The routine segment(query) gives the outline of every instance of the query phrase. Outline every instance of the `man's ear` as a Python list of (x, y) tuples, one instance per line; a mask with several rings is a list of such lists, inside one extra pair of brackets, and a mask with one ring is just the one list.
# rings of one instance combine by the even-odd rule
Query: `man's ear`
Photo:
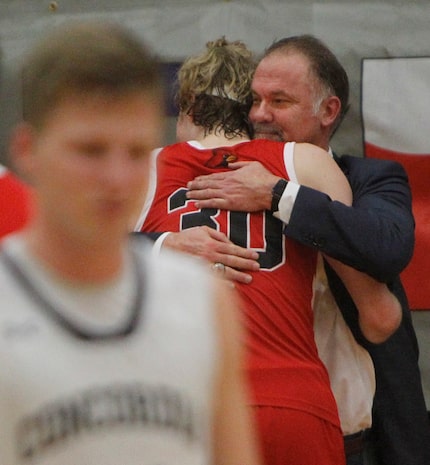
[(10, 161), (18, 172), (25, 180), (31, 184), (32, 174), (34, 162), (33, 157), (34, 139), (35, 141), (34, 129), (27, 123), (20, 123), (13, 129), (10, 137), (9, 148)]
[(321, 123), (326, 127), (332, 126), (338, 117), (340, 113), (341, 109), (341, 104), (340, 100), (337, 96), (333, 96), (333, 95), (326, 98), (322, 103), (320, 108), (321, 114)]

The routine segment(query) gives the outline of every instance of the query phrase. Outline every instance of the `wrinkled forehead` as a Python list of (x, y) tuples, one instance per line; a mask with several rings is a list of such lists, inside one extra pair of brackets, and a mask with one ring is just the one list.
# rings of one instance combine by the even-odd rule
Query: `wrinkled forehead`
[(275, 51), (261, 60), (257, 66), (252, 84), (252, 89), (255, 94), (272, 93), (279, 93), (284, 92), (289, 93), (294, 89), (301, 89), (308, 92), (315, 86), (315, 77), (312, 75), (309, 61), (303, 55), (296, 53), (284, 53), (280, 51)]
[(309, 77), (311, 70), (311, 65), (309, 59), (302, 53), (295, 51), (287, 51), (277, 50), (262, 58), (256, 68), (255, 74), (262, 73), (289, 74), (295, 73), (297, 75), (302, 74)]

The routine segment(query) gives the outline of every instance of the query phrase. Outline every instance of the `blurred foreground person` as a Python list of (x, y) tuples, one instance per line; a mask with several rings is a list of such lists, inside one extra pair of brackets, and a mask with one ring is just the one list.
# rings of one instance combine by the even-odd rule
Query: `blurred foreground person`
[(168, 252), (155, 259), (145, 241), (129, 236), (129, 224), (147, 189), (149, 153), (159, 144), (163, 118), (163, 93), (156, 59), (130, 34), (117, 26), (98, 23), (79, 23), (58, 29), (46, 37), (27, 57), (22, 71), (24, 120), (13, 132), (10, 144), (14, 162), (34, 188), (36, 213), (22, 233), (12, 235), (4, 241), (0, 255), (0, 291), (2, 298), (0, 345), (1, 362), (0, 389), (0, 464), (86, 465), (100, 463), (107, 465), (258, 465), (242, 379), (239, 330), (234, 295), (193, 259)]

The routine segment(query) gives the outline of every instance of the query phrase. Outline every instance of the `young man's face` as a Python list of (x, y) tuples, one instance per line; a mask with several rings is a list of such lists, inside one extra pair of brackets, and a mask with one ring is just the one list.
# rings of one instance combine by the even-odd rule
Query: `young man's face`
[(70, 95), (61, 100), (50, 115), (40, 132), (30, 132), (28, 148), (26, 155), (26, 172), (35, 189), (38, 202), (39, 216), (48, 228), (55, 228), (58, 233), (80, 240), (91, 241), (122, 237), (129, 229), (141, 205), (146, 192), (149, 170), (149, 152), (159, 144), (162, 122), (161, 110), (158, 102), (141, 93), (135, 92), (124, 97)]
[(285, 141), (307, 142), (327, 148), (322, 136), (321, 116), (319, 111), (315, 111), (315, 81), (310, 74), (308, 59), (302, 55), (297, 53), (285, 54), (281, 52), (274, 52), (261, 60), (256, 69), (252, 84), (252, 89), (254, 97), (254, 102), (249, 115), (255, 130), (255, 138), (264, 138)]

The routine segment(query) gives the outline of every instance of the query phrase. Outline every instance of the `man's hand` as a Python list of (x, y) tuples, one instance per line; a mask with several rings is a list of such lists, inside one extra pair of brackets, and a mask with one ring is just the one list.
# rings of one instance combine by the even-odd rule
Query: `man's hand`
[(227, 279), (244, 283), (250, 283), (253, 277), (245, 271), (256, 271), (259, 269), (258, 258), (258, 253), (250, 249), (243, 248), (234, 244), (222, 233), (206, 226), (200, 226), (188, 229), (176, 233), (169, 233), (162, 245), (204, 258), (213, 264), (218, 263), (225, 265), (225, 270), (222, 275)]
[(197, 208), (214, 208), (230, 210), (251, 212), (265, 210), (269, 210), (271, 206), (272, 196), (272, 188), (280, 178), (272, 174), (259, 162), (254, 161), (252, 162), (243, 162), (229, 163), (230, 171), (223, 172), (197, 177), (187, 185), (188, 189), (187, 198), (197, 200), (196, 204)]

